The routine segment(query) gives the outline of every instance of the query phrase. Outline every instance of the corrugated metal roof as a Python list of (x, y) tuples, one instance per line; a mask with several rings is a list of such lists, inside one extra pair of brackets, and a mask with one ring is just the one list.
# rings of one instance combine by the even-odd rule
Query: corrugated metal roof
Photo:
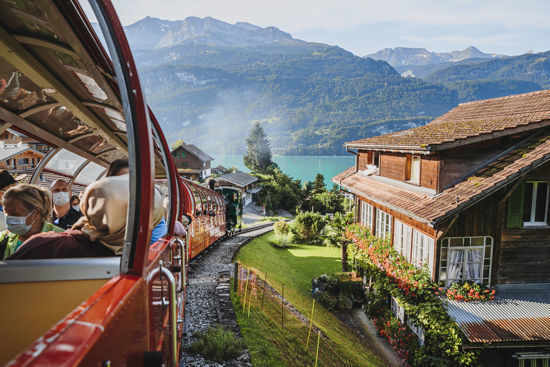
[(448, 313), (458, 324), (470, 343), (492, 343), (538, 341), (550, 341), (550, 291), (544, 290), (526, 292), (498, 292), (493, 302), (468, 302), (448, 301)]

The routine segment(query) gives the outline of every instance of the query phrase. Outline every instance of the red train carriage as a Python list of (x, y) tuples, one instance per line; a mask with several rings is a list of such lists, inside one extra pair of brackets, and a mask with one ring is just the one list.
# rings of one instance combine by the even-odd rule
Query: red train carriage
[[(144, 366), (177, 365), (179, 345), (183, 330), (186, 258), (195, 256), (225, 233), (225, 209), (223, 201), (218, 194), (179, 177), (160, 127), (145, 103), (134, 62), (121, 25), (109, 0), (92, 0), (91, 4), (101, 26), (113, 61), (104, 50), (77, 1), (36, 0), (32, 1), (0, 1), (0, 87), (0, 130), (15, 129), (50, 145), (53, 149), (37, 168), (30, 179), (31, 183), (42, 184), (45, 177), (65, 177), (76, 187), (82, 187), (102, 177), (107, 166), (117, 158), (128, 157), (130, 165), (130, 196), (123, 253), (121, 257), (6, 261), (0, 262), (0, 336), (0, 363), (12, 366), (48, 365), (63, 366)], [(150, 246), (154, 182), (155, 178), (164, 178), (170, 200), (167, 218), (168, 234)], [(185, 215), (192, 218), (187, 238), (183, 241), (173, 235), (174, 223)]]

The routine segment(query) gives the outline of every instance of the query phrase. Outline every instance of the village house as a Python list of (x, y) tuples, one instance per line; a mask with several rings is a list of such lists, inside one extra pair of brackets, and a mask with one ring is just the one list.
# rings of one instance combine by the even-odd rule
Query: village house
[(550, 352), (550, 90), (462, 104), (424, 126), (346, 143), (346, 149), (356, 156), (355, 165), (331, 179), (342, 189), (354, 195), (356, 204), (356, 221), (369, 229), (374, 235), (391, 240), (394, 248), (410, 262), (427, 270), (432, 278), (446, 287), (457, 282), (471, 281), (495, 287), (498, 291), (493, 302), (448, 302), (447, 312), (459, 325), (467, 340), (464, 348), (483, 350), (481, 361), (487, 365), (504, 366), (549, 366)]
[(182, 144), (172, 150), (171, 154), (174, 159), (177, 168), (181, 176), (192, 180), (203, 181), (211, 175), (211, 162), (214, 159), (193, 144)]
[(228, 173), (215, 179), (216, 183), (218, 187), (234, 187), (239, 189), (241, 193), (242, 197), (243, 207), (251, 203), (255, 200), (255, 195), (262, 189), (257, 185), (258, 181), (258, 178), (247, 173), (239, 171)]
[(32, 171), (44, 157), (46, 153), (41, 149), (43, 144), (35, 141), (35, 140), (18, 134), (10, 130), (7, 130), (0, 134), (0, 169), (6, 169), (15, 175), (32, 172)]

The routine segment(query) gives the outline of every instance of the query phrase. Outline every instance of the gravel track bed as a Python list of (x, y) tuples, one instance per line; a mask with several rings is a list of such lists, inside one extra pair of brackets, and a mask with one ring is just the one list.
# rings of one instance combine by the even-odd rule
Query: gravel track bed
[[(187, 300), (185, 312), (187, 334), (184, 338), (183, 347), (189, 345), (193, 340), (193, 333), (205, 330), (210, 326), (214, 326), (219, 323), (217, 308), (219, 303), (216, 289), (220, 272), (227, 271), (233, 275), (233, 265), (232, 260), (238, 249), (255, 237), (268, 232), (272, 230), (272, 225), (268, 226), (236, 235), (211, 247), (192, 262), (189, 267), (189, 275), (187, 289)], [(188, 355), (182, 347), (181, 360), (185, 366), (202, 367), (241, 366), (251, 366), (248, 350), (236, 359), (228, 362), (220, 363), (206, 360), (198, 356)]]

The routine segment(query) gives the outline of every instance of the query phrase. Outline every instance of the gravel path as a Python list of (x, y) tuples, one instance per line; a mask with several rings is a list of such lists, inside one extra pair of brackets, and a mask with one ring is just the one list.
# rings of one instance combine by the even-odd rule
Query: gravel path
[[(216, 293), (216, 289), (220, 272), (228, 271), (233, 274), (232, 258), (238, 249), (253, 238), (272, 230), (272, 225), (258, 230), (236, 235), (231, 238), (211, 247), (197, 258), (190, 264), (187, 291), (187, 300), (185, 312), (187, 333), (183, 344), (187, 347), (193, 340), (192, 335), (196, 332), (204, 330), (210, 326), (218, 325), (218, 297)], [(192, 356), (183, 351), (181, 360), (185, 366), (202, 367), (241, 366), (251, 366), (249, 353), (246, 349), (244, 354), (232, 361), (221, 363), (209, 361), (197, 356)]]

